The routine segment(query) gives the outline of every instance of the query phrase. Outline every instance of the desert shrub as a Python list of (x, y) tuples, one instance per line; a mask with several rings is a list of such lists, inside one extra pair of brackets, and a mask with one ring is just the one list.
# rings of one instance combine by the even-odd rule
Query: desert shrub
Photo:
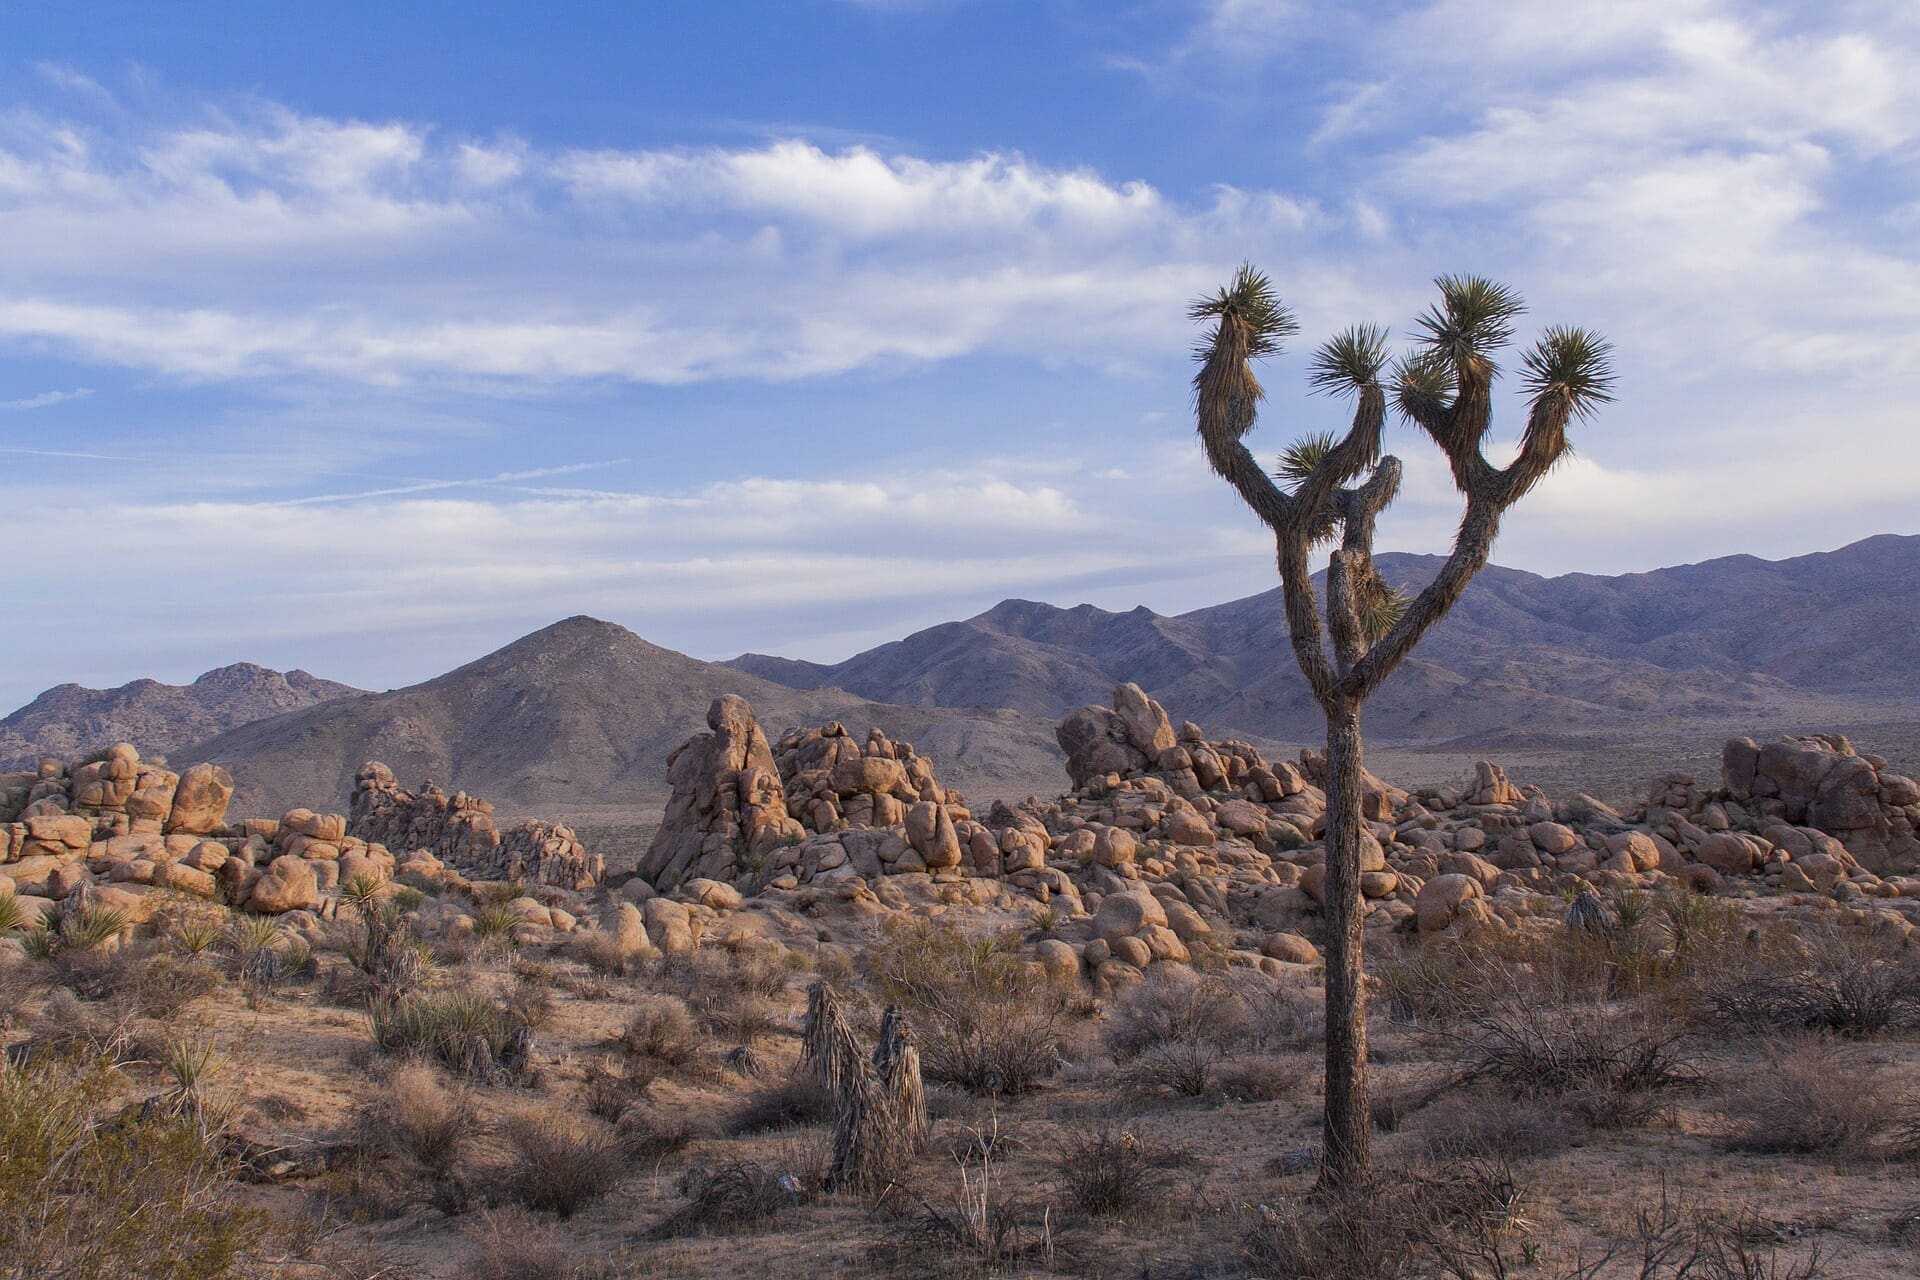
[(624, 976), (636, 961), (612, 933), (600, 930), (580, 930), (567, 944), (567, 953), (594, 973), (605, 976)]
[(1053, 1206), (1030, 1195), (1000, 1191), (992, 1158), (957, 1164), (957, 1184), (948, 1194), (919, 1198), (917, 1207), (907, 1215), (900, 1250), (906, 1262), (935, 1263), (934, 1274), (976, 1273), (993, 1276), (1019, 1273), (1013, 1268), (1051, 1264), (1055, 1251)]
[(82, 1058), (118, 1063), (149, 1057), (142, 1039), (132, 1011), (113, 1004), (82, 1002), (70, 989), (55, 989), (33, 1023), (35, 1034), (27, 1042), (7, 1048), (8, 1059), (23, 1060), (44, 1054), (68, 1058)]
[(644, 1100), (653, 1084), (666, 1070), (657, 1060), (634, 1057), (609, 1057), (602, 1060), (589, 1070), (584, 1091), (585, 1105), (591, 1114), (610, 1122), (616, 1122), (632, 1107)]
[(1389, 1016), (1399, 1021), (1421, 1024), (1444, 1023), (1490, 1006), (1489, 987), (1502, 980), (1512, 985), (1506, 960), (1492, 951), (1482, 933), (1458, 938), (1448, 937), (1386, 950), (1369, 959), (1369, 971), (1377, 986), (1379, 1003)]
[(833, 1119), (836, 1106), (834, 1097), (824, 1084), (809, 1076), (800, 1076), (750, 1095), (728, 1121), (727, 1131), (735, 1136), (774, 1130), (825, 1124)]
[(653, 1163), (683, 1148), (708, 1130), (694, 1115), (683, 1109), (669, 1111), (640, 1101), (627, 1107), (620, 1115), (615, 1126), (616, 1137), (626, 1159), (642, 1163)]
[(1778, 1227), (1751, 1207), (1726, 1212), (1679, 1200), (1663, 1193), (1658, 1204), (1638, 1210), (1628, 1231), (1562, 1273), (1574, 1280), (1588, 1280), (1603, 1273), (1608, 1261), (1619, 1258), (1639, 1280), (1820, 1280), (1829, 1274), (1818, 1242), (1792, 1253), (1783, 1247)]
[(767, 1224), (784, 1210), (806, 1202), (808, 1189), (793, 1173), (750, 1161), (727, 1163), (712, 1169), (699, 1168), (687, 1170), (679, 1180), (678, 1191), (688, 1202), (650, 1230), (647, 1238), (658, 1240), (700, 1233), (723, 1233)]
[(417, 1055), (431, 1058), (454, 1071), (483, 1076), (500, 1067), (513, 1072), (524, 1064), (529, 1029), (504, 1006), (476, 992), (450, 991), (410, 995), (391, 999), (375, 998), (367, 1013), (375, 1044), (384, 1053)]
[(1313, 1073), (1302, 1068), (1298, 1060), (1262, 1054), (1255, 1054), (1226, 1060), (1214, 1067), (1212, 1085), (1207, 1095), (1220, 1100), (1247, 1102), (1271, 1101), (1293, 1096)]
[(927, 1078), (979, 1093), (1016, 1094), (1029, 1091), (1057, 1068), (1060, 1021), (1067, 1009), (1067, 996), (1040, 969), (1017, 954), (1018, 936), (969, 936), (944, 920), (890, 920), (867, 957), (871, 984), (887, 1000), (901, 1007), (918, 1033)]
[(1481, 1158), (1515, 1160), (1547, 1156), (1567, 1148), (1578, 1135), (1578, 1128), (1562, 1104), (1543, 1100), (1453, 1092), (1443, 1096), (1419, 1117), (1417, 1135), (1425, 1155), (1439, 1161)]
[(26, 928), (25, 912), (14, 891), (0, 892), (0, 936), (11, 936), (23, 932)]
[(1181, 1097), (1199, 1097), (1208, 1094), (1216, 1085), (1216, 1073), (1227, 1055), (1216, 1044), (1203, 1039), (1182, 1038), (1160, 1041), (1128, 1060), (1119, 1074), (1120, 1081), (1127, 1087), (1146, 1092), (1161, 1091)]
[(699, 1065), (710, 1051), (708, 1039), (683, 1001), (672, 995), (649, 995), (640, 998), (626, 1026), (616, 1039), (629, 1059), (652, 1065), (657, 1073), (684, 1071)]
[(1140, 1138), (1127, 1129), (1102, 1127), (1070, 1137), (1061, 1147), (1054, 1170), (1064, 1204), (1089, 1217), (1135, 1215), (1162, 1202), (1172, 1182), (1172, 1169), (1191, 1161), (1190, 1155)]
[(513, 1200), (531, 1209), (551, 1212), (565, 1220), (610, 1190), (623, 1172), (624, 1157), (615, 1134), (607, 1127), (582, 1121), (554, 1108), (514, 1118), (506, 1128), (506, 1139), (515, 1156), (504, 1174), (504, 1189)]
[(396, 1067), (378, 1089), (364, 1121), (366, 1135), (391, 1153), (411, 1161), (429, 1179), (439, 1183), (449, 1179), (479, 1124), (471, 1098), (463, 1089), (449, 1088), (437, 1073), (418, 1062), (406, 1062)]
[(220, 986), (221, 978), (207, 965), (184, 961), (148, 947), (124, 947), (112, 949), (58, 951), (52, 959), (59, 982), (84, 1000), (108, 1001), (127, 1012), (165, 1022), (173, 1020), (186, 1006)]
[(1156, 966), (1118, 1005), (1103, 1030), (1103, 1038), (1110, 1052), (1123, 1061), (1167, 1044), (1204, 1044), (1223, 1052), (1241, 1047), (1254, 1038), (1250, 1010), (1238, 991), (1220, 978), (1199, 976), (1184, 967)]
[(471, 881), (466, 887), (468, 895), (475, 904), (480, 906), (505, 905), (526, 894), (526, 886), (518, 881)]
[(472, 1257), (466, 1273), (473, 1280), (600, 1280), (611, 1275), (599, 1262), (583, 1257), (579, 1249), (544, 1221), (516, 1208), (489, 1211), (473, 1233)]
[(1515, 1003), (1484, 1010), (1464, 1019), (1469, 1030), (1464, 1045), (1464, 1077), (1495, 1081), (1523, 1094), (1575, 1097), (1636, 1097), (1699, 1080), (1685, 1052), (1686, 1034), (1678, 1024), (1647, 1007)]
[(1276, 1207), (1261, 1206), (1245, 1250), (1260, 1274), (1274, 1280), (1397, 1280), (1438, 1275), (1465, 1278), (1502, 1276), (1519, 1269), (1522, 1261), (1523, 1193), (1504, 1164), (1469, 1161), (1422, 1173), (1385, 1170), (1374, 1186), (1353, 1192), (1305, 1198)]
[(96, 1123), (94, 1113), (107, 1099), (112, 1083), (107, 1070), (49, 1056), (20, 1066), (0, 1061), (0, 1065), (0, 1275), (16, 1278), (59, 1276), (64, 1280), (112, 1280), (135, 1275), (163, 1280), (213, 1280), (236, 1275), (241, 1258), (256, 1245), (264, 1225), (259, 1215), (239, 1206), (228, 1194), (225, 1169), (210, 1134), (160, 1112), (111, 1124)]
[(1697, 998), (1704, 1020), (1710, 1025), (1749, 1030), (1809, 1030), (1856, 1038), (1920, 1024), (1920, 956), (1874, 938), (1833, 931), (1816, 935), (1800, 946), (1783, 946), (1763, 952), (1751, 963), (1726, 967), (1702, 981)]
[(503, 1004), (511, 1016), (524, 1025), (537, 1029), (545, 1028), (551, 1021), (555, 1006), (555, 998), (550, 986), (525, 975), (517, 975), (502, 997)]
[(1292, 1073), (1270, 1057), (1236, 1061), (1234, 1055), (1274, 1046), (1294, 1046), (1320, 1038), (1324, 1015), (1304, 993), (1255, 973), (1199, 974), (1185, 968), (1158, 966), (1118, 1004), (1101, 1033), (1107, 1049), (1122, 1065), (1120, 1080), (1131, 1087), (1189, 1096), (1277, 1097), (1290, 1090)]
[(730, 950), (715, 947), (663, 958), (654, 965), (650, 980), (655, 989), (679, 998), (704, 1029), (737, 1045), (752, 1045), (779, 1026), (778, 1002), (785, 999), (792, 972), (772, 955), (760, 950)]
[(1772, 1053), (1763, 1069), (1741, 1072), (1723, 1101), (1722, 1114), (1729, 1123), (1728, 1146), (1741, 1151), (1859, 1157), (1867, 1154), (1899, 1124), (1908, 1107), (1906, 1083), (1889, 1067), (1852, 1046), (1809, 1040)]

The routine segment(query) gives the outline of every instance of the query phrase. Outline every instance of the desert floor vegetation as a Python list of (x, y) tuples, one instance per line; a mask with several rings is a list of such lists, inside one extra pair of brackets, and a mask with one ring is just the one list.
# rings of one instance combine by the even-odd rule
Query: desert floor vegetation
[(309, 952), (255, 924), (179, 924), (125, 947), (63, 947), (9, 964), (0, 1275), (563, 1277), (790, 1275), (1125, 1277), (1781, 1278), (1908, 1275), (1920, 1262), (1920, 1041), (1905, 999), (1908, 959), (1865, 936), (1752, 935), (1681, 901), (1648, 901), (1606, 936), (1565, 928), (1399, 938), (1379, 959), (1371, 1034), (1380, 1082), (1370, 1111), (1381, 1173), (1367, 1189), (1330, 1196), (1315, 1189), (1321, 1098), (1317, 971), (1151, 965), (1143, 982), (1101, 993), (1049, 976), (1002, 933), (891, 915), (813, 951), (740, 936), (611, 966), (595, 947), (435, 949), (414, 927), (421, 904), (365, 922), (344, 911)]

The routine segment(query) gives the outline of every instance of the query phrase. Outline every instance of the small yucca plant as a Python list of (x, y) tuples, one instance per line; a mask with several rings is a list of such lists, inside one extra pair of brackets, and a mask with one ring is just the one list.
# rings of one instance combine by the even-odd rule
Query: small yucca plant
[(181, 920), (170, 933), (169, 942), (179, 953), (192, 957), (200, 956), (210, 951), (220, 942), (223, 932), (220, 923), (210, 917), (196, 916)]
[(227, 932), (228, 945), (241, 960), (249, 960), (264, 952), (278, 948), (286, 938), (284, 924), (275, 916), (243, 915), (235, 918)]
[(363, 912), (374, 906), (386, 894), (388, 882), (379, 876), (361, 871), (340, 884), (339, 889), (341, 901)]
[(118, 938), (131, 925), (130, 917), (124, 909), (88, 902), (77, 911), (61, 920), (57, 945), (60, 949), (70, 951), (93, 951)]
[(22, 936), (22, 945), (26, 955), (32, 958), (42, 960), (50, 959), (58, 948), (57, 935), (48, 927), (41, 925), (28, 930)]
[(211, 1033), (170, 1037), (163, 1047), (161, 1065), (170, 1083), (167, 1102), (170, 1113), (204, 1135), (219, 1130), (227, 1119), (228, 1109), (213, 1105), (206, 1088), (226, 1064), (226, 1060)]
[(25, 931), (25, 912), (14, 892), (0, 893), (0, 935), (8, 935)]
[(510, 902), (498, 902), (479, 907), (473, 912), (474, 935), (481, 940), (499, 939), (510, 943), (513, 929), (521, 922), (519, 912), (511, 906)]

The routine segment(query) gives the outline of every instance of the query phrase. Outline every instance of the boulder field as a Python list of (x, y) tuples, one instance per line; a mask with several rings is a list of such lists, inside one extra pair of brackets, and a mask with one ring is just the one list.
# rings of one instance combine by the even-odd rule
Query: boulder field
[[(1105, 704), (1071, 711), (1056, 730), (1073, 790), (974, 812), (924, 755), (875, 728), (860, 739), (837, 721), (768, 738), (743, 698), (717, 698), (702, 731), (670, 756), (664, 819), (633, 874), (607, 882), (604, 860), (564, 826), (535, 820), (501, 831), (486, 800), (427, 784), (410, 791), (376, 761), (361, 768), (346, 814), (294, 809), (274, 819), (228, 819), (233, 779), (211, 764), (176, 774), (125, 743), (89, 760), (0, 777), (0, 889), (20, 899), (31, 922), (98, 900), (126, 911), (132, 928), (183, 894), (262, 914), (333, 914), (343, 885), (357, 880), (517, 884), (515, 937), (528, 944), (584, 929), (635, 953), (687, 950), (707, 936), (760, 934), (800, 949), (835, 945), (876, 916), (959, 913), (986, 928), (1018, 928), (1031, 957), (1050, 972), (1108, 989), (1135, 981), (1155, 964), (1246, 965), (1270, 971), (1317, 962), (1325, 865), (1325, 762), (1315, 751), (1271, 762), (1247, 742), (1212, 740), (1128, 683)], [(1726, 743), (1720, 780), (1666, 773), (1624, 811), (1582, 794), (1558, 803), (1485, 761), (1453, 787), (1406, 790), (1365, 774), (1362, 890), (1369, 932), (1413, 935), (1522, 928), (1604, 893), (1669, 890), (1736, 898), (1752, 914), (1812, 915), (1908, 941), (1920, 922), (1920, 786), (1837, 735)], [(445, 928), (471, 928), (486, 894), (465, 895), (477, 905)]]

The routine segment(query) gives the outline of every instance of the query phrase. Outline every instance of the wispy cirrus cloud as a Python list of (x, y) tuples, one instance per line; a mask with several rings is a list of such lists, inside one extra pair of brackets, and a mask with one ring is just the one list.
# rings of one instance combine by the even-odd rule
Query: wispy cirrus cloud
[(53, 390), (26, 397), (0, 401), (0, 411), (29, 411), (90, 397), (93, 393), (92, 389), (83, 387), (65, 390)]

